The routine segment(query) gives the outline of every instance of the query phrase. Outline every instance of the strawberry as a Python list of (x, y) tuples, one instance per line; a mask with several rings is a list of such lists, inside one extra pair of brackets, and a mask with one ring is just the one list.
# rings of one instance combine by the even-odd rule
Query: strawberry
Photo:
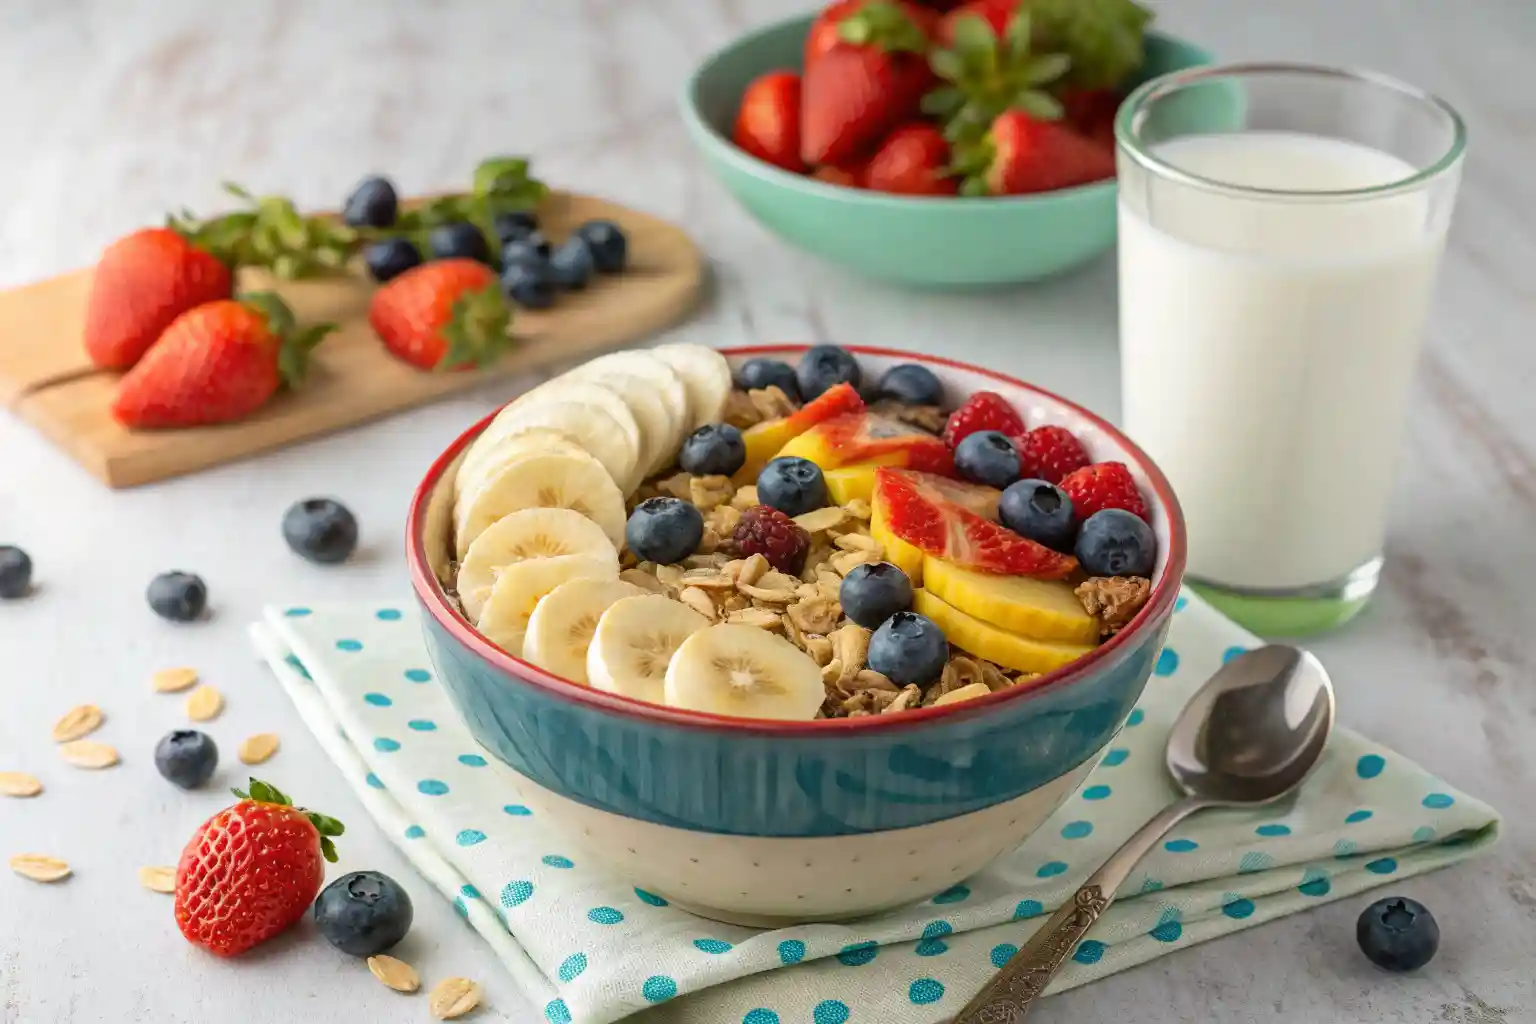
[(957, 180), (948, 176), (949, 146), (940, 131), (932, 125), (920, 122), (899, 127), (884, 141), (872, 157), (865, 171), (864, 187), (877, 191), (916, 195), (954, 195), (958, 190)]
[(966, 17), (979, 18), (989, 26), (994, 36), (1000, 38), (1004, 36), (1013, 17), (1021, 5), (1022, 0), (970, 0), (947, 12), (939, 23), (936, 33), (936, 39), (943, 47), (950, 48), (955, 46), (957, 34), (956, 27), (959, 20)]
[(1062, 117), (1061, 103), (1043, 88), (1060, 79), (1072, 65), (1067, 53), (1035, 53), (1031, 13), (1015, 0), (978, 0), (945, 16), (938, 34), (944, 45), (930, 54), (930, 64), (942, 83), (924, 98), (921, 109), (944, 122), (946, 137), (956, 146), (956, 169), (971, 175), (985, 168), (991, 152), (981, 147), (988, 129), (1005, 111), (1018, 110), (1049, 121)]
[(188, 427), (240, 420), (263, 406), (283, 384), (297, 385), (303, 378), (309, 353), (335, 325), (323, 324), (299, 330), (289, 309), (274, 293), (250, 293), (237, 300), (225, 299), (201, 305), (177, 317), (136, 365), (119, 382), (111, 410), (118, 422), (130, 428)]
[(342, 835), (345, 827), (335, 819), (293, 806), (285, 795), (266, 783), (251, 778), (248, 792), (233, 791), (240, 801), (214, 815), (198, 828), (184, 849), (177, 868), (174, 911), (177, 925), (187, 940), (225, 958), (235, 956), (285, 931), (305, 915), (324, 883), (324, 861), (337, 861), (332, 838)]
[(1023, 420), (1010, 404), (998, 393), (987, 391), (979, 391), (974, 393), (951, 414), (946, 422), (942, 435), (946, 444), (952, 449), (967, 436), (978, 431), (987, 430), (999, 431), (1011, 437), (1017, 437), (1026, 433)]
[(1045, 425), (1031, 431), (1023, 437), (1014, 440), (1019, 453), (1021, 478), (1035, 479), (1057, 484), (1067, 475), (1089, 464), (1091, 460), (1083, 446), (1073, 434), (1062, 426)]
[(810, 165), (843, 165), (863, 154), (900, 123), (915, 118), (933, 78), (926, 59), (930, 38), (909, 10), (890, 0), (868, 0), (857, 11), (838, 21), (839, 42), (807, 65), (802, 91), (801, 156)]
[(1079, 132), (1095, 142), (1112, 149), (1114, 145), (1114, 120), (1123, 96), (1114, 89), (1066, 89), (1061, 96), (1065, 120)]
[(792, 172), (800, 173), (806, 170), (800, 154), (801, 79), (798, 74), (787, 71), (775, 71), (763, 75), (753, 81), (744, 92), (733, 130), (733, 140), (739, 147), (764, 161)]
[(1075, 517), (1081, 522), (1100, 510), (1112, 508), (1128, 511), (1150, 522), (1148, 508), (1128, 468), (1122, 462), (1105, 462), (1086, 466), (1069, 474), (1060, 481), (1058, 486), (1071, 498)]
[[(807, 69), (842, 40), (840, 25), (846, 19), (862, 10), (872, 0), (836, 0), (818, 14), (807, 34), (804, 46), (804, 65)], [(929, 37), (938, 29), (939, 17), (930, 4), (926, 5), (910, 0), (897, 0), (907, 17), (919, 26)]]
[(170, 228), (141, 229), (116, 241), (103, 252), (93, 275), (85, 313), (84, 346), (93, 364), (102, 369), (125, 369), (134, 365), (177, 317), (198, 305), (231, 297), (233, 284), (230, 269), (218, 257), (196, 246)]
[(812, 172), (811, 177), (830, 184), (853, 188), (863, 188), (864, 168), (858, 165), (847, 167), (825, 165), (817, 168)]
[(1041, 192), (1071, 187), (1113, 177), (1115, 173), (1115, 155), (1112, 151), (1059, 123), (1042, 120), (1020, 111), (1009, 110), (994, 121), (986, 139), (976, 148), (984, 153), (984, 162), (979, 172), (969, 176), (962, 190), (969, 194), (1007, 195)]
[(495, 271), (483, 264), (464, 257), (427, 262), (394, 278), (375, 292), (369, 305), (369, 322), (390, 352), (421, 369), (466, 370), (492, 361), (510, 346), (508, 331), (511, 314), (499, 291)]

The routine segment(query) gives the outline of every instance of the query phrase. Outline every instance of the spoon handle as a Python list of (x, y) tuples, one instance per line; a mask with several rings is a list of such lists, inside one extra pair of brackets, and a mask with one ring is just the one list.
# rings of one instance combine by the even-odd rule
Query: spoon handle
[(954, 1018), (952, 1024), (1016, 1024), (1022, 1020), (1076, 946), (1102, 914), (1129, 873), (1172, 827), (1207, 804), (1189, 797), (1167, 807), (1134, 834), (1051, 917), (995, 977)]

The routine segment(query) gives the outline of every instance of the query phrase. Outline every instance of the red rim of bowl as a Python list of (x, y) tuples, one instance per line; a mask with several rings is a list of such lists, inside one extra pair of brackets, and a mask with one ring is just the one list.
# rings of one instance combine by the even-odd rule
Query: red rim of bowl
[[(1134, 644), (1175, 602), (1186, 561), (1185, 525), (1180, 507), (1167, 479), (1146, 454), (1110, 423), (1079, 405), (1043, 389), (991, 370), (938, 356), (866, 346), (844, 346), (850, 353), (938, 365), (982, 376), (1058, 403), (1117, 441), (1146, 476), (1163, 509), (1169, 525), (1169, 549), (1162, 576), (1154, 586), (1147, 603), (1125, 628), (1074, 662), (1039, 677), (1031, 687), (1015, 687), (967, 701), (913, 710), (899, 715), (793, 721), (736, 718), (657, 705), (595, 689), (563, 679), (495, 647), (454, 609), (427, 559), (424, 539), (426, 512), (430, 498), (447, 467), (501, 410), (492, 412), (460, 435), (433, 463), (414, 494), (408, 515), (406, 553), (413, 588), (429, 613), (450, 636), (491, 667), (564, 700), (601, 711), (678, 726), (714, 731), (760, 733), (781, 736), (809, 736), (883, 732), (921, 726), (942, 717), (979, 715), (1006, 702), (1027, 701), (1068, 686), (1089, 674), (1096, 666)], [(727, 358), (800, 354), (811, 346), (782, 344), (719, 349)]]

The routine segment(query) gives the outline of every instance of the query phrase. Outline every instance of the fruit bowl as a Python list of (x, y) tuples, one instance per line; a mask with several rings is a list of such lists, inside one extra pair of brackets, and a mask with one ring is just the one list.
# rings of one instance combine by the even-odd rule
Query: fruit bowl
[[(489, 416), (460, 437), (432, 464), (416, 493), (408, 518), (407, 553), (415, 593), (423, 608), (427, 646), (444, 686), (478, 741), (524, 778), (519, 799), (624, 880), (706, 917), (752, 925), (852, 918), (929, 897), (974, 873), (1027, 837), (1078, 786), (1131, 713), (1161, 649), (1185, 567), (1183, 516), (1163, 475), (1138, 448), (1102, 419), (1064, 399), (991, 371), (948, 360), (880, 349), (850, 348), (867, 375), (904, 362), (920, 362), (938, 376), (952, 404), (979, 390), (997, 391), (1021, 413), (1030, 429), (1049, 422), (1073, 430), (1094, 459), (1126, 462), (1146, 500), (1159, 550), (1148, 601), (1126, 627), (1079, 659), (1021, 686), (965, 701), (876, 716), (781, 722), (726, 717), (643, 702), (560, 678), (496, 647), (465, 618), (451, 597), (455, 554), (451, 525), (456, 473), (469, 446), (494, 418)], [(763, 355), (794, 364), (806, 350), (799, 345), (726, 350), (732, 368)]]
[[(1111, 248), (1115, 237), (1115, 184), (1109, 181), (1033, 195), (968, 198), (903, 196), (842, 187), (782, 170), (743, 151), (731, 141), (731, 126), (746, 85), (758, 76), (774, 69), (799, 69), (810, 17), (797, 17), (759, 29), (736, 40), (709, 57), (690, 78), (681, 97), (682, 114), (695, 143), (719, 179), (759, 222), (794, 245), (866, 276), (905, 284), (946, 288), (1014, 284), (1038, 280), (1081, 265)], [(1131, 86), (1161, 74), (1213, 62), (1212, 55), (1196, 45), (1152, 31), (1146, 36), (1146, 62)]]

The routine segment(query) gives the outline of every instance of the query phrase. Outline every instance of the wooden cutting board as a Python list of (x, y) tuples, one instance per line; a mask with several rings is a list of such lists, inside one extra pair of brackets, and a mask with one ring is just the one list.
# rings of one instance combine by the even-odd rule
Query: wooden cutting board
[(493, 366), (470, 372), (433, 373), (417, 370), (387, 353), (365, 321), (372, 285), (359, 276), (281, 283), (262, 272), (242, 271), (240, 289), (275, 289), (290, 304), (301, 323), (331, 321), (340, 326), (315, 352), (311, 373), (301, 390), (281, 393), (257, 414), (238, 423), (180, 430), (129, 431), (113, 420), (108, 409), (119, 374), (93, 368), (82, 347), (82, 325), (92, 271), (80, 270), (0, 294), (0, 403), (28, 422), (112, 488), (129, 487), (192, 472), (411, 407), (494, 378), (573, 361), (653, 334), (685, 317), (697, 303), (703, 282), (702, 254), (680, 229), (662, 220), (596, 198), (553, 192), (539, 210), (542, 228), (555, 240), (563, 239), (575, 225), (595, 217), (617, 221), (629, 238), (629, 266), (623, 274), (598, 278), (583, 292), (563, 294), (550, 311), (517, 311), (512, 329), (517, 346)]

